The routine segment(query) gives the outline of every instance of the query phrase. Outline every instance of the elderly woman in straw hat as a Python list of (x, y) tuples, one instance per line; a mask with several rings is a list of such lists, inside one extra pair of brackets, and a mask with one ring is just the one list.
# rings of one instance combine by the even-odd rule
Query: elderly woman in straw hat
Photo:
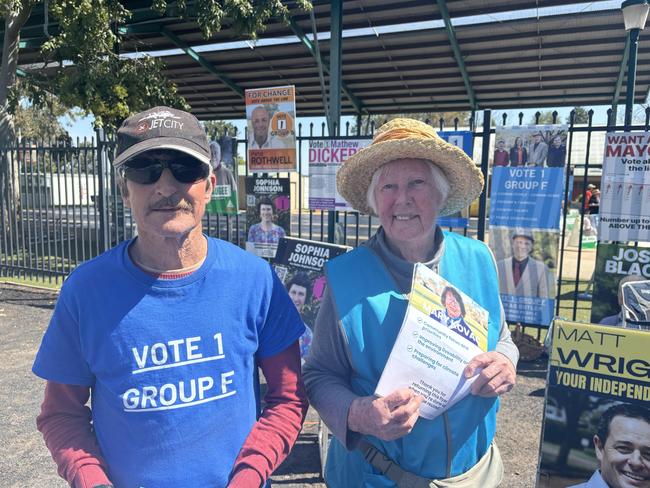
[[(371, 145), (352, 156), (337, 174), (337, 188), (357, 211), (378, 215), (382, 226), (367, 243), (327, 264), (328, 288), (316, 322), (314, 342), (303, 372), (310, 400), (336, 437), (331, 441), (326, 468), (326, 480), (329, 487), (497, 487), (504, 471), (494, 440), (498, 396), (513, 387), (518, 353), (503, 317), (494, 257), (482, 242), (443, 231), (435, 224), (437, 216), (450, 214), (469, 205), (483, 190), (483, 176), (470, 159), (458, 148), (442, 140), (430, 126), (411, 119), (395, 119), (380, 127)], [(468, 377), (478, 375), (468, 396), (433, 421), (417, 417), (422, 398), (409, 389), (399, 389), (382, 398), (373, 394), (405, 314), (413, 267), (422, 261), (489, 311), (488, 351), (473, 358), (463, 373)]]

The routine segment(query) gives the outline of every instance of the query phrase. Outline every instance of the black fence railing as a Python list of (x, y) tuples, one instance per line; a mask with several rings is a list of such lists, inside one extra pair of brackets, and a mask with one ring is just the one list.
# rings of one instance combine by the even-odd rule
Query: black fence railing
[[(3, 175), (5, 189), (0, 199), (0, 277), (15, 277), (44, 282), (60, 282), (80, 263), (97, 255), (121, 241), (135, 236), (136, 228), (129, 210), (123, 206), (111, 166), (116, 142), (99, 131), (96, 138), (77, 140), (73, 147), (40, 142), (17, 142), (10, 147), (0, 148), (7, 162)], [(568, 122), (568, 153), (567, 172), (574, 177), (566, 179), (558, 268), (557, 314), (573, 319), (588, 318), (588, 294), (595, 257), (594, 250), (586, 247), (583, 237), (584, 205), (575, 203), (583, 197), (588, 183), (599, 184), (605, 132), (625, 129), (615, 124), (611, 110), (607, 114), (607, 124), (594, 126), (592, 110), (581, 124), (575, 123), (573, 111)], [(378, 218), (351, 212), (329, 212), (309, 209), (307, 203), (308, 189), (307, 150), (308, 142), (317, 139), (331, 139), (325, 125), (304, 127), (299, 123), (297, 137), (299, 169), (298, 174), (278, 173), (292, 178), (291, 235), (320, 241), (341, 242), (355, 247), (368, 239), (379, 226)], [(205, 233), (243, 246), (246, 236), (246, 217), (243, 209), (235, 216), (205, 215), (203, 224)], [(485, 111), (482, 127), (476, 128), (473, 119), (468, 122), (473, 134), (474, 159), (486, 174), (497, 128), (490, 111)], [(488, 185), (479, 206), (468, 210), (470, 227), (449, 229), (483, 240), (489, 237)], [(371, 124), (345, 125), (338, 138), (371, 138), (375, 126)], [(650, 109), (647, 109), (644, 123), (632, 126), (628, 130), (647, 130), (650, 126)], [(524, 114), (520, 113), (515, 124), (510, 124), (504, 113), (498, 125), (522, 125)], [(442, 129), (458, 130), (458, 118), (450, 128), (441, 120), (430, 123)], [(245, 162), (247, 143), (245, 138), (236, 141)], [(576, 232), (568, 230), (572, 221), (579, 226), (577, 242), (569, 242)], [(557, 113), (553, 113), (553, 123), (557, 122)], [(246, 168), (241, 176), (249, 175)], [(210, 134), (215, 140), (219, 134)]]

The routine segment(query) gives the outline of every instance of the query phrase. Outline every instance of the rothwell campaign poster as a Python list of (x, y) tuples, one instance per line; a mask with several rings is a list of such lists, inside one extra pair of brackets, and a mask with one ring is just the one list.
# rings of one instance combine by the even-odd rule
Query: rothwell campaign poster
[(600, 226), (597, 238), (601, 241), (650, 241), (650, 132), (622, 132), (606, 134), (606, 140), (601, 185)]
[(555, 321), (552, 330), (552, 347), (549, 366), (537, 487), (542, 488), (572, 488), (628, 486), (647, 486), (649, 478), (647, 463), (650, 449), (650, 333), (630, 329), (560, 321)]
[(439, 415), (466, 396), (475, 377), (466, 380), (463, 374), (464, 369), (472, 358), (487, 350), (488, 312), (463, 293), (423, 264), (416, 264), (410, 297), (405, 317), (396, 340), (375, 391), (379, 395), (386, 395), (399, 388), (410, 388), (425, 398), (420, 408), (420, 416), (431, 419)]
[[(460, 148), (471, 158), (473, 157), (473, 141), (474, 143), (473, 133), (469, 131), (438, 131), (438, 135), (444, 140)], [(459, 227), (464, 228), (468, 227), (469, 222), (468, 215), (468, 209), (464, 210), (448, 216), (438, 217), (437, 224), (443, 227)]]
[(340, 195), (336, 188), (336, 175), (339, 169), (345, 161), (359, 150), (369, 145), (371, 141), (370, 139), (318, 139), (309, 141), (308, 151), (309, 171), (309, 209), (349, 211), (353, 210)]
[(281, 86), (268, 88), (245, 90), (246, 103), (248, 146), (248, 167), (250, 172), (297, 171), (296, 140), (295, 86)]
[(246, 250), (265, 258), (274, 258), (280, 238), (290, 235), (290, 178), (277, 178), (252, 176), (246, 178), (247, 228)]
[(650, 247), (633, 246), (622, 243), (601, 243), (598, 247), (594, 278), (594, 288), (591, 315), (591, 322), (598, 323), (605, 319), (605, 323), (611, 323), (607, 319), (619, 314), (621, 308), (618, 302), (618, 294), (619, 284), (622, 279), (628, 277), (635, 277), (639, 279), (650, 279)]
[(351, 247), (337, 245), (297, 238), (282, 238), (279, 243), (276, 255), (273, 262), (276, 273), (285, 286), (290, 297), (308, 328), (300, 339), (301, 357), (305, 358), (308, 352), (315, 322), (325, 290), (326, 284), (324, 273), (324, 267), (327, 261), (349, 251)]

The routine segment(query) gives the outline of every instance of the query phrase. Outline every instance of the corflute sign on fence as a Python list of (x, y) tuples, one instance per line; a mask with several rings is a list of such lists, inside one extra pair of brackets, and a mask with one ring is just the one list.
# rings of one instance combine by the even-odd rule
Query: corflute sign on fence
[(347, 159), (361, 149), (369, 145), (371, 141), (367, 139), (317, 139), (309, 141), (309, 209), (349, 211), (353, 210), (338, 192), (336, 188), (336, 174)]
[(269, 88), (246, 90), (245, 96), (248, 127), (248, 167), (250, 172), (297, 171), (295, 108), (295, 86), (282, 86)]
[(537, 486), (543, 488), (647, 487), (650, 482), (648, 459), (650, 452), (650, 363), (648, 357), (650, 346), (650, 333), (636, 330), (560, 321), (553, 324), (553, 341), (549, 367), (542, 443)]
[(554, 311), (555, 279), (559, 241), (560, 210), (564, 193), (564, 177), (567, 152), (566, 148), (567, 126), (559, 125), (535, 125), (497, 128), (495, 149), (492, 157), (493, 165), (490, 210), (490, 245), (497, 260), (501, 296), (507, 321), (549, 326)]
[(650, 132), (624, 132), (606, 134), (605, 155), (602, 174), (599, 240), (606, 241), (650, 241)]

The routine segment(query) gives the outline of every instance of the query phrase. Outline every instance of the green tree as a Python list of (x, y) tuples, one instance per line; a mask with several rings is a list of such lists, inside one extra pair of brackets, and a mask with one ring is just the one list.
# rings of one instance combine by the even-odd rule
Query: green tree
[(228, 121), (206, 121), (202, 123), (206, 131), (210, 136), (217, 135), (227, 134), (233, 137), (237, 136), (237, 127), (233, 124)]
[(589, 116), (588, 111), (584, 108), (579, 106), (574, 108), (574, 124), (588, 124), (589, 120)]
[[(44, 43), (41, 50), (42, 60), (48, 64), (47, 74), (30, 74), (25, 83), (27, 97), (37, 106), (42, 105), (48, 93), (56, 94), (64, 107), (78, 107), (95, 116), (95, 124), (110, 130), (129, 114), (156, 104), (163, 104), (184, 108), (188, 105), (176, 92), (175, 86), (167, 81), (162, 74), (163, 62), (149, 57), (121, 58), (116, 54), (119, 36), (116, 26), (126, 23), (131, 16), (131, 11), (120, 0), (50, 0), (47, 13), (58, 25), (58, 32)], [(206, 38), (221, 29), (223, 20), (227, 18), (235, 32), (254, 37), (274, 17), (288, 21), (289, 10), (281, 0), (250, 0), (232, 1), (204, 0), (197, 2), (153, 0), (153, 8), (162, 16), (166, 14), (195, 20)], [(19, 99), (16, 88), (16, 70), (19, 59), (20, 30), (28, 19), (38, 0), (0, 0), (0, 14), (4, 19), (4, 34), (0, 72), (0, 147), (7, 148), (14, 137), (14, 115)], [(6, 195), (10, 186), (5, 183), (8, 174), (18, 175), (18, 168), (8, 171), (9, 158), (6, 153), (0, 155), (0, 195)], [(19, 217), (20, 196), (14, 191), (9, 198)], [(296, 0), (297, 7), (307, 9), (312, 7), (308, 0)]]
[[(360, 135), (370, 135), (372, 132), (372, 126), (376, 129), (388, 121), (400, 117), (404, 117), (411, 118), (422, 121), (429, 121), (432, 126), (439, 129), (441, 117), (444, 121), (444, 128), (447, 130), (453, 130), (456, 118), (458, 118), (458, 127), (467, 127), (469, 124), (470, 112), (445, 112), (443, 113), (415, 113), (393, 114), (382, 115), (382, 114), (371, 115), (362, 118)], [(357, 134), (357, 125), (356, 121), (350, 126), (350, 134)]]
[(549, 110), (539, 112), (540, 114), (539, 119), (536, 119), (536, 114), (532, 114), (528, 124), (538, 124), (543, 125), (558, 124), (562, 124), (562, 118), (558, 115), (555, 122), (553, 120), (553, 111)]
[[(59, 120), (60, 117), (67, 116), (73, 122), (78, 114), (77, 111), (68, 109), (62, 106), (57, 97), (47, 93), (43, 104), (37, 105), (26, 102), (25, 97), (20, 98), (24, 101), (17, 104), (14, 110), (14, 124), (21, 138), (26, 138), (32, 140), (47, 142), (63, 138), (69, 136), (66, 130)], [(20, 93), (22, 83), (17, 83), (17, 91)]]

